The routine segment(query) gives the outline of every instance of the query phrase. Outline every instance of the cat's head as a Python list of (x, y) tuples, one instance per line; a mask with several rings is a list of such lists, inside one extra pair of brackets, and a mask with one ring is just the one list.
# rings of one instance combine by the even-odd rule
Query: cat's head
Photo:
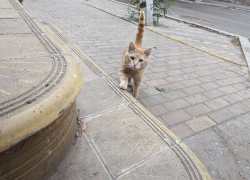
[(135, 43), (135, 45), (131, 42), (129, 45), (128, 50), (127, 54), (126, 52), (125, 65), (128, 67), (132, 69), (137, 70), (143, 69), (147, 66), (148, 62), (148, 58), (151, 52), (151, 48), (145, 50), (141, 47), (136, 45)]

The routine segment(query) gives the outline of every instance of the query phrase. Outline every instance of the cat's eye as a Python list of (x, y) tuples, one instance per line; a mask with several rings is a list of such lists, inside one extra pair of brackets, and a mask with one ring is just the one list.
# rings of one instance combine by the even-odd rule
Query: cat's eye
[(132, 61), (133, 59), (134, 61), (134, 57), (130, 57)]
[(139, 62), (143, 62), (142, 58), (141, 60), (140, 58)]

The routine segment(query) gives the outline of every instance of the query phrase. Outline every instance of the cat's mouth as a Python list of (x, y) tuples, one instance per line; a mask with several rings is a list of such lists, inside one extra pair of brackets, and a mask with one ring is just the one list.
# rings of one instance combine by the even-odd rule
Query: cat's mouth
[(134, 70), (138, 70), (139, 68), (132, 66), (129, 67)]
[(128, 65), (126, 65), (126, 67), (131, 69), (134, 70), (140, 70), (142, 68), (138, 66)]
[(137, 68), (132, 65), (129, 65), (125, 67), (132, 69), (133, 70), (137, 70)]

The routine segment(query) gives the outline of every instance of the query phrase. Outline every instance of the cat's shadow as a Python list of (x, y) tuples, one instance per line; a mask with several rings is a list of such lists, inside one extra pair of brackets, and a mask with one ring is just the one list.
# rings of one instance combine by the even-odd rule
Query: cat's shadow
[(128, 85), (127, 90), (130, 94), (133, 93), (133, 85), (130, 86), (129, 87)]
[[(130, 87), (128, 86), (126, 91), (127, 91), (131, 94), (133, 94), (133, 83), (134, 83), (132, 79), (131, 81), (131, 85), (132, 84)], [(120, 82), (119, 78), (115, 78), (115, 79), (119, 84)]]

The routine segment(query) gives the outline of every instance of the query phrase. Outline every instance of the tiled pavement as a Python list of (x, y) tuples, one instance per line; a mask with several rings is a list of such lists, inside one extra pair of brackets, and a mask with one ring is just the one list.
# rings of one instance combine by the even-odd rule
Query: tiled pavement
[[(246, 62), (243, 56), (241, 48), (237, 44), (237, 40), (233, 40), (232, 38), (216, 34), (199, 28), (195, 28), (183, 23), (168, 19), (164, 18), (160, 18), (160, 23), (157, 25), (161, 27), (151, 27), (151, 28), (169, 36), (183, 41), (189, 43), (190, 45), (197, 46), (205, 50), (213, 52), (218, 54), (224, 57), (227, 57), (243, 64), (246, 65)], [(129, 19), (129, 16), (127, 12), (127, 6), (107, 0), (105, 1), (96, 0), (92, 0), (87, 2), (88, 3), (116, 15), (118, 15), (126, 19)], [(136, 18), (129, 20), (137, 20)]]
[[(250, 111), (250, 83), (248, 80), (248, 72), (246, 67), (240, 67), (193, 48), (171, 40), (153, 32), (146, 30), (143, 42), (144, 48), (156, 47), (150, 56), (150, 58), (139, 94), (138, 100), (154, 115), (173, 131), (176, 135), (182, 139), (187, 137), (235, 117)], [(54, 25), (60, 29), (68, 36), (111, 76), (118, 80), (118, 72), (123, 51), (130, 42), (135, 40), (135, 36), (137, 29), (135, 25), (115, 17), (99, 10), (92, 8), (75, 0), (65, 1), (67, 0), (53, 1), (46, 0), (42, 1), (26, 0), (24, 6), (41, 22), (45, 21)], [(166, 92), (161, 92), (156, 89), (156, 85), (165, 88)], [(67, 14), (65, 14), (65, 8), (67, 8)]]
[[(240, 174), (250, 177), (249, 168), (250, 170), (250, 141), (249, 129), (250, 127), (250, 83), (248, 80), (248, 72), (246, 67), (240, 67), (201, 51), (164, 37), (151, 31), (146, 30), (143, 44), (144, 48), (155, 47), (158, 49), (153, 49), (147, 69), (144, 78), (138, 100), (153, 114), (182, 140), (192, 150), (205, 166), (213, 179), (244, 179)], [(75, 0), (45, 0), (41, 1), (33, 0), (24, 0), (24, 7), (36, 18), (41, 22), (47, 22), (58, 27), (65, 34), (69, 37), (97, 63), (107, 72), (116, 79), (118, 79), (118, 72), (123, 51), (130, 42), (135, 40), (135, 35), (137, 30), (137, 26)], [(166, 92), (161, 92), (155, 89), (155, 85), (165, 88)]]

